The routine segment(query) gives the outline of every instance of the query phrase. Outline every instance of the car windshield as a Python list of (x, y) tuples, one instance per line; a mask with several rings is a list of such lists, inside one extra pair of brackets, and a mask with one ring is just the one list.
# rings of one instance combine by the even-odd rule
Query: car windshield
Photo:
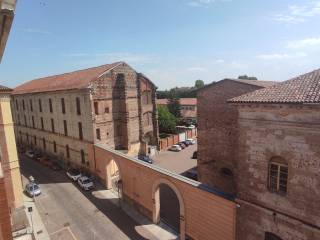
[(70, 169), (70, 173), (73, 175), (79, 175), (81, 173), (77, 170), (73, 170), (75, 169), (71, 170)]
[(87, 184), (92, 182), (88, 179), (86, 179), (82, 181), (84, 182), (82, 183)]
[(33, 185), (29, 185), (30, 192), (31, 191), (40, 189), (39, 188), (39, 186), (35, 184)]

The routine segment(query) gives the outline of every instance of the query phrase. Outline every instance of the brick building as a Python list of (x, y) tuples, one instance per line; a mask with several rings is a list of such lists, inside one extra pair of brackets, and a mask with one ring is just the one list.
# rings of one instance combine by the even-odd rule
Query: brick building
[(122, 150), (130, 155), (147, 154), (149, 145), (157, 145), (158, 134), (156, 113), (155, 94), (156, 87), (149, 79), (142, 74), (137, 72), (124, 62), (120, 62), (59, 75), (32, 80), (15, 88), (12, 97), (12, 106), (15, 125), (15, 130), (17, 141), (56, 157), (65, 163), (84, 168), (89, 168), (88, 150), (95, 143), (104, 144), (118, 150)]
[(224, 80), (210, 84), (198, 90), (197, 96), (198, 102), (198, 175), (200, 181), (211, 186), (217, 187), (226, 192), (231, 193), (235, 193), (235, 185), (233, 176), (236, 164), (236, 147), (238, 135), (237, 126), (238, 113), (236, 108), (227, 103), (228, 99), (269, 86), (274, 84), (274, 82), (266, 81), (249, 80), (225, 79)]
[(234, 98), (230, 101), (239, 111), (239, 137), (236, 157), (237, 161), (236, 180), (237, 197), (240, 207), (237, 212), (237, 234), (239, 240), (313, 240), (320, 239), (320, 109), (320, 69), (276, 85)]
[[(181, 108), (180, 112), (183, 119), (193, 121), (197, 119), (197, 98), (180, 98), (179, 100)], [(168, 99), (157, 99), (157, 105), (167, 105), (168, 103)]]

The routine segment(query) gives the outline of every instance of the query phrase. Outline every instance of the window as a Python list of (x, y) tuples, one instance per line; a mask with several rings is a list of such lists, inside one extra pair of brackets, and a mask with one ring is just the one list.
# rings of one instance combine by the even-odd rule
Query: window
[(19, 126), (21, 124), (20, 119), (20, 115), (19, 114), (17, 115), (18, 121)]
[(24, 114), (24, 125), (27, 126), (26, 114), (25, 116)]
[(109, 113), (109, 107), (105, 107), (105, 113)]
[(52, 101), (50, 97), (49, 100), (49, 108), (51, 114), (53, 112)]
[(16, 98), (16, 109), (19, 110), (18, 100)]
[(42, 112), (42, 103), (41, 99), (38, 100), (39, 104), (39, 112)]
[(25, 102), (23, 98), (22, 102), (23, 110), (25, 110)]
[(148, 126), (152, 125), (152, 112), (148, 112), (143, 114), (143, 118), (144, 126)]
[(53, 151), (56, 152), (57, 152), (57, 145), (56, 141), (53, 141)]
[(81, 150), (81, 163), (84, 164), (85, 164), (85, 154), (83, 150)]
[(46, 142), (44, 137), (43, 139), (43, 148), (45, 151), (46, 147)]
[(66, 120), (63, 120), (64, 130), (64, 135), (67, 136), (68, 136), (68, 133), (67, 124)]
[(35, 125), (34, 116), (32, 116), (32, 127), (35, 128)]
[(98, 102), (94, 102), (94, 109), (95, 115), (98, 115), (99, 113)]
[(34, 137), (34, 144), (36, 147), (37, 143), (37, 139), (35, 135)]
[(269, 167), (269, 189), (270, 191), (284, 194), (287, 192), (287, 184), (288, 172), (288, 168), (287, 164), (282, 163), (284, 161), (280, 158), (275, 158), (274, 160), (276, 160), (280, 159), (281, 164), (280, 162), (271, 161)]
[(66, 145), (66, 154), (67, 158), (70, 158), (70, 152), (69, 147), (70, 146)]
[(101, 139), (100, 129), (98, 127), (96, 130), (96, 137), (98, 140), (102, 140)]
[(61, 98), (61, 105), (62, 113), (65, 114), (65, 102), (64, 98)]
[(80, 103), (80, 99), (78, 96), (76, 99), (76, 104), (77, 114), (80, 115), (81, 115), (81, 108)]
[(41, 129), (44, 130), (44, 124), (43, 117), (40, 118), (41, 122)]
[(29, 100), (30, 104), (30, 109), (32, 113), (33, 110), (33, 106), (32, 99)]
[(51, 119), (51, 129), (54, 134), (55, 132), (54, 120), (52, 117)]
[(27, 143), (29, 143), (29, 137), (28, 132), (26, 135)]
[(80, 122), (78, 122), (79, 135), (79, 139), (82, 140), (83, 140), (83, 134), (82, 127), (82, 123)]
[(53, 149), (56, 154), (57, 151), (56, 142), (54, 140), (53, 142)]
[(224, 168), (226, 167), (223, 168), (222, 167), (220, 171), (221, 175), (228, 177), (233, 177), (233, 172), (228, 168)]
[(281, 238), (274, 234), (269, 232), (266, 232), (265, 235), (265, 240), (283, 240)]

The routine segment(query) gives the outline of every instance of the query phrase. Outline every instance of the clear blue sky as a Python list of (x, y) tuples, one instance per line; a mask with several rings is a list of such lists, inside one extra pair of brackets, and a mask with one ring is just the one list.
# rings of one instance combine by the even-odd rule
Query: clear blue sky
[(19, 0), (16, 10), (16, 15), (5, 53), (0, 68), (0, 84), (13, 87), (38, 77), (51, 75), (122, 60), (133, 66), (136, 70), (145, 73), (161, 89), (184, 85), (191, 86), (196, 79), (202, 79), (207, 83), (229, 77), (236, 77), (241, 74), (253, 75), (265, 80), (285, 80), (294, 76), (320, 67), (320, 0), (311, 0), (271, 0), (265, 1), (247, 0), (88, 0)]

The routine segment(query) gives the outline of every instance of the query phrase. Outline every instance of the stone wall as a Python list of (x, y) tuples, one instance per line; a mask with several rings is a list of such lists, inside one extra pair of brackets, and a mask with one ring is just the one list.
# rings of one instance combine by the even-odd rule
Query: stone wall
[(206, 87), (198, 91), (197, 97), (198, 105), (198, 164), (198, 173), (200, 181), (211, 186), (215, 186), (226, 192), (235, 193), (235, 184), (233, 176), (235, 173), (236, 159), (235, 155), (237, 151), (237, 142), (238, 136), (237, 125), (238, 113), (236, 107), (228, 104), (226, 100), (258, 89), (262, 87), (246, 84), (230, 80), (223, 80), (219, 82)]
[[(237, 195), (241, 206), (237, 214), (239, 240), (263, 240), (266, 232), (271, 232), (285, 240), (311, 240), (320, 239), (320, 136), (320, 107), (316, 105), (261, 105), (250, 104), (252, 105), (239, 105), (239, 149), (236, 178), (237, 186)], [(281, 157), (288, 166), (288, 173), (287, 194), (280, 194), (270, 191), (268, 185), (269, 168), (270, 160), (274, 157)]]

